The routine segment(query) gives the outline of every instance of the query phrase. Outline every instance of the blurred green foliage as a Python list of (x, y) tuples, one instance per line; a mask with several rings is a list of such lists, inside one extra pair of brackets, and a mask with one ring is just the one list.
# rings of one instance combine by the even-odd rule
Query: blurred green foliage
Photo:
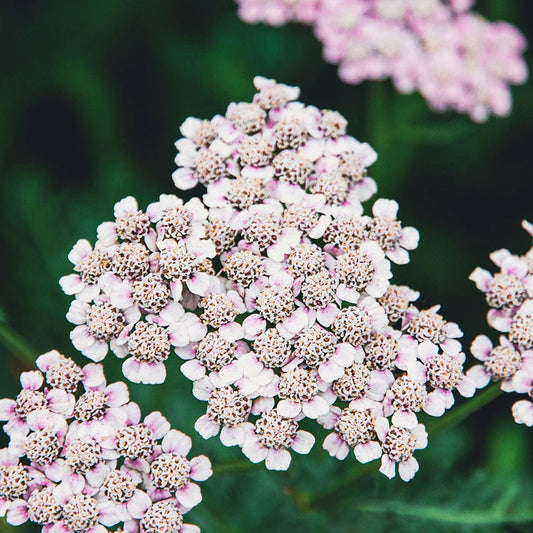
[[(8, 397), (18, 393), (18, 375), (37, 354), (55, 348), (74, 356), (69, 337), (70, 325), (63, 318), (70, 302), (57, 285), (58, 278), (72, 270), (66, 256), (77, 238), (95, 239), (97, 224), (112, 217), (113, 204), (125, 195), (136, 195), (142, 207), (162, 194), (175, 192), (170, 178), (179, 126), (187, 116), (209, 117), (224, 112), (228, 102), (251, 99), (253, 75), (259, 74), (302, 87), (302, 101), (342, 112), (349, 121), (349, 134), (372, 143), (380, 157), (372, 170), (382, 196), (399, 200), (401, 220), (420, 229), (422, 242), (408, 266), (395, 269), (395, 279), (422, 291), (421, 306), (442, 304), (444, 316), (459, 323), (465, 332), (465, 349), (477, 333), (486, 332), (484, 298), (466, 278), (477, 264), (489, 268), (488, 252), (504, 246), (518, 253), (526, 252), (530, 240), (520, 228), (520, 219), (532, 216), (532, 162), (533, 83), (515, 88), (513, 116), (477, 125), (453, 113), (438, 115), (428, 110), (419, 95), (400, 96), (388, 83), (367, 83), (357, 87), (341, 84), (333, 66), (322, 61), (320, 46), (308, 28), (296, 25), (277, 28), (241, 23), (232, 0), (159, 0), (69, 2), (65, 0), (3, 0), (0, 4), (0, 245), (1, 249), (0, 322), (1, 389)], [(431, 436), (429, 447), (417, 454), (422, 469), (410, 484), (384, 478), (373, 463), (371, 470), (356, 464), (352, 457), (341, 463), (328, 457), (318, 442), (309, 457), (295, 457), (288, 473), (267, 472), (262, 465), (250, 465), (237, 449), (226, 449), (215, 440), (203, 441), (193, 430), (194, 421), (202, 412), (203, 405), (192, 397), (190, 383), (180, 374), (178, 357), (168, 361), (169, 379), (162, 387), (132, 386), (132, 397), (147, 411), (161, 409), (174, 425), (193, 436), (195, 453), (209, 453), (215, 466), (215, 476), (203, 485), (204, 503), (188, 515), (206, 533), (289, 532), (428, 531), (530, 532), (533, 522), (532, 431), (513, 423), (509, 409), (515, 398), (505, 394), (466, 421)], [(490, 19), (502, 18), (518, 25), (530, 38), (533, 33), (533, 6), (530, 0), (479, 0), (478, 9)], [(119, 362), (110, 356), (106, 361), (110, 381), (121, 379)], [(0, 531), (15, 531), (2, 521)], [(33, 531), (24, 525), (17, 531)]]

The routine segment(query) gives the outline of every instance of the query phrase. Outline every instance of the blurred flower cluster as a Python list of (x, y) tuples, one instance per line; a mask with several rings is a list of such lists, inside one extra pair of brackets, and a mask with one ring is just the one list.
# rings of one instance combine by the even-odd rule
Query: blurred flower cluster
[(193, 482), (206, 480), (212, 474), (210, 460), (205, 455), (187, 459), (191, 446), (191, 438), (171, 428), (169, 422), (157, 411), (142, 419), (138, 404), (129, 401), (128, 387), (122, 382), (107, 384), (101, 364), (89, 363), (83, 367), (54, 350), (38, 357), (36, 363), (39, 370), (23, 372), (20, 377), (22, 389), (15, 399), (0, 399), (0, 419), (5, 421), (4, 429), (10, 439), (8, 447), (0, 450), (0, 516), (6, 516), (11, 525), (20, 525), (28, 521), (42, 526), (42, 532), (59, 533), (83, 532), (100, 533), (111, 531), (158, 533), (164, 532), (199, 533), (198, 526), (183, 523), (183, 515), (202, 500), (199, 486)]
[[(516, 401), (512, 408), (513, 417), (517, 423), (533, 426), (533, 342), (533, 246), (524, 256), (513, 255), (508, 249), (500, 249), (490, 254), (490, 258), (500, 270), (494, 274), (479, 267), (472, 272), (470, 278), (483, 293), (490, 308), (487, 317), (488, 324), (497, 331), (504, 333), (500, 336), (498, 344), (494, 346), (491, 340), (485, 335), (480, 335), (475, 338), (471, 347), (472, 354), (483, 363), (471, 368), (467, 373), (475, 382), (477, 388), (483, 388), (491, 381), (501, 381), (501, 389), (506, 392), (514, 392), (527, 395), (528, 399)], [(533, 224), (523, 220), (523, 228), (533, 237)]]
[(515, 27), (504, 22), (491, 23), (471, 11), (473, 0), (238, 0), (240, 17), (247, 22), (263, 22), (275, 26), (295, 21), (311, 25), (317, 38), (322, 42), (324, 59), (339, 66), (339, 76), (346, 83), (356, 84), (366, 80), (381, 80), (390, 78), (398, 91), (404, 93), (417, 90), (424, 97), (431, 108), (441, 112), (450, 109), (469, 115), (474, 121), (485, 121), (491, 113), (502, 117), (510, 113), (512, 103), (509, 85), (523, 83), (528, 75), (526, 64), (522, 57), (526, 44), (525, 38)]
[(93, 360), (101, 360), (110, 349), (124, 360), (123, 373), (130, 380), (145, 383), (162, 383), (166, 377), (165, 362), (173, 349), (184, 361), (180, 369), (193, 383), (193, 395), (207, 403), (206, 413), (197, 420), (195, 427), (205, 439), (219, 434), (224, 446), (238, 445), (252, 462), (265, 461), (268, 469), (287, 470), (291, 460), (290, 451), (307, 454), (316, 440), (313, 434), (299, 427), (306, 417), (332, 431), (322, 445), (331, 455), (343, 460), (351, 449), (361, 463), (381, 458), (381, 472), (393, 478), (397, 464), (401, 479), (410, 480), (419, 468), (413, 451), (426, 446), (428, 435), (416, 416), (420, 411), (438, 417), (454, 404), (453, 390), (470, 397), (476, 386), (463, 372), (464, 354), (458, 339), (463, 332), (440, 315), (438, 306), (421, 310), (413, 304), (419, 294), (406, 286), (391, 285), (391, 262), (404, 265), (418, 242), (418, 230), (403, 226), (397, 218), (398, 203), (384, 199), (375, 200), (370, 214), (364, 214), (362, 204), (376, 192), (376, 183), (366, 172), (377, 156), (370, 146), (346, 135), (346, 121), (339, 113), (298, 103), (299, 90), (258, 76), (253, 102), (230, 103), (224, 116), (218, 115), (207, 121), (189, 117), (180, 129), (184, 137), (178, 140), (174, 184), (183, 191), (203, 184), (207, 194), (184, 203), (175, 196), (163, 195), (143, 213), (131, 196), (115, 205), (115, 221), (101, 224), (94, 249), (86, 240), (78, 241), (70, 256), (77, 272), (61, 279), (64, 291), (75, 296), (66, 318), (76, 325), (71, 337), (76, 347)]

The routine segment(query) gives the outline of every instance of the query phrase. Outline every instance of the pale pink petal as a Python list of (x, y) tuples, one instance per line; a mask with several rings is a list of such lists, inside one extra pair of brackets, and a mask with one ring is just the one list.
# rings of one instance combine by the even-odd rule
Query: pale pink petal
[(425, 412), (431, 416), (439, 417), (443, 415), (446, 409), (446, 405), (445, 401), (441, 396), (429, 394), (423, 408), (424, 412)]
[(186, 284), (191, 293), (202, 296), (205, 296), (209, 290), (211, 283), (211, 277), (209, 274), (201, 272), (196, 272), (191, 278), (186, 281)]
[(329, 404), (321, 396), (317, 396), (310, 401), (302, 403), (302, 411), (308, 418), (315, 419), (320, 416), (325, 415), (329, 410)]
[(3, 421), (11, 419), (15, 414), (16, 402), (11, 399), (5, 398), (0, 400), (0, 420), (4, 420)]
[(46, 395), (48, 402), (48, 408), (55, 413), (62, 414), (66, 415), (71, 413), (74, 406), (74, 400), (73, 396), (69, 394), (65, 391), (61, 389), (51, 389)]
[(181, 528), (180, 529), (179, 533), (201, 533), (201, 531), (199, 527), (193, 524), (183, 524)]
[(406, 461), (399, 462), (398, 469), (399, 475), (402, 480), (406, 482), (412, 479), (418, 470), (419, 466), (417, 461), (413, 456)]
[(281, 471), (286, 470), (289, 468), (291, 461), (291, 456), (287, 449), (275, 449), (273, 448), (268, 450), (268, 453), (265, 460), (265, 465), (267, 469), (272, 470)]
[(331, 326), (335, 320), (335, 319), (339, 312), (339, 310), (337, 306), (333, 304), (329, 304), (325, 307), (317, 310), (317, 320), (322, 326), (327, 327)]
[(467, 376), (465, 376), (457, 383), (456, 388), (459, 393), (464, 397), (471, 397), (475, 394), (476, 386), (474, 380)]
[(186, 486), (176, 491), (176, 498), (183, 506), (187, 508), (191, 508), (197, 505), (202, 501), (202, 497), (200, 487), (194, 483), (188, 483)]
[(318, 372), (321, 378), (327, 383), (331, 383), (342, 376), (344, 372), (344, 367), (338, 364), (336, 358), (332, 357), (329, 360), (323, 363), (319, 367)]
[(42, 386), (44, 378), (40, 371), (34, 370), (32, 371), (28, 371), (21, 373), (20, 378), (20, 382), (23, 389), (32, 390), (38, 390)]
[(69, 251), (68, 257), (69, 261), (75, 265), (76, 265), (82, 260), (90, 253), (92, 252), (92, 247), (89, 241), (85, 239), (79, 239), (75, 244), (70, 252)]
[(387, 257), (396, 264), (400, 264), (401, 265), (409, 263), (409, 253), (403, 248), (398, 247), (387, 251), (386, 254)]
[(122, 367), (122, 371), (124, 376), (129, 380), (134, 383), (141, 383), (143, 376), (142, 368), (141, 367), (141, 363), (132, 357), (131, 357), (123, 362)]
[(386, 454), (382, 456), (381, 465), (379, 471), (390, 479), (394, 478), (395, 476), (395, 462), (393, 461)]
[(306, 312), (300, 309), (294, 311), (294, 312), (282, 322), (283, 327), (287, 329), (291, 333), (294, 335), (298, 334), (304, 328), (309, 325), (309, 321), (308, 316)]
[(498, 331), (503, 332), (509, 332), (512, 322), (512, 318), (504, 311), (494, 309), (490, 309), (487, 315), (487, 321), (489, 325)]
[[(513, 378), (512, 383), (514, 390), (519, 393), (527, 393), (533, 389), (533, 375), (525, 371), (520, 370), (516, 373)], [(469, 375), (468, 371), (466, 375)], [(4, 400), (0, 400), (0, 403)], [(0, 419), (5, 419), (3, 418), (0, 417)]]
[(515, 276), (520, 279), (524, 278), (528, 272), (528, 263), (517, 256), (512, 255), (507, 258), (503, 263), (501, 268), (503, 273)]
[(88, 328), (83, 325), (79, 325), (70, 332), (70, 338), (73, 344), (76, 349), (82, 352), (94, 344), (96, 340), (89, 332)]
[(239, 324), (235, 322), (230, 322), (225, 324), (218, 329), (220, 336), (230, 343), (234, 342), (239, 339), (242, 339), (244, 335), (244, 328)]
[(152, 505), (152, 501), (149, 495), (143, 491), (136, 489), (133, 496), (127, 503), (127, 509), (131, 516), (136, 519), (140, 519)]
[(191, 478), (196, 481), (204, 481), (209, 478), (212, 474), (212, 468), (210, 460), (206, 456), (202, 455), (192, 458), (190, 461), (190, 468), (191, 466), (190, 474)]
[(488, 285), (492, 278), (491, 273), (484, 269), (478, 267), (470, 274), (469, 279), (473, 281), (476, 285), (476, 286), (480, 291), (485, 292), (488, 290)]
[(98, 507), (98, 518), (99, 522), (107, 527), (110, 527), (117, 524), (121, 521), (117, 513), (118, 507), (112, 502), (108, 500), (100, 503)]
[(391, 420), (393, 425), (406, 428), (411, 429), (417, 426), (418, 422), (416, 414), (410, 411), (396, 411), (393, 415)]
[(354, 448), (354, 455), (358, 461), (364, 464), (371, 461), (379, 458), (382, 454), (382, 450), (381, 446), (378, 442), (372, 441), (362, 443), (358, 443)]
[(123, 405), (129, 401), (129, 393), (128, 388), (126, 384), (122, 382), (115, 382), (117, 383), (110, 384), (105, 390), (107, 405), (111, 407), (115, 407)]
[(144, 425), (150, 428), (153, 432), (156, 439), (160, 439), (167, 434), (170, 429), (170, 424), (166, 418), (159, 412), (153, 412), (145, 417), (144, 421)]
[(410, 226), (402, 228), (401, 235), (399, 240), (399, 244), (404, 248), (408, 250), (413, 250), (417, 248), (419, 241), (420, 236), (418, 230), (415, 228)]
[(290, 418), (294, 418), (299, 415), (302, 410), (302, 404), (286, 399), (281, 399), (277, 405), (277, 410), (279, 414), (285, 417)]
[(198, 180), (190, 169), (186, 168), (179, 168), (172, 173), (172, 179), (175, 186), (179, 189), (184, 190), (188, 190), (194, 188), (198, 182)]
[(516, 422), (520, 424), (524, 424), (529, 427), (533, 426), (533, 402), (525, 400), (521, 400), (514, 403), (512, 407), (512, 413), (514, 418)]
[(217, 435), (220, 425), (212, 421), (207, 415), (203, 415), (194, 423), (194, 429), (205, 439), (209, 439)]
[(165, 452), (172, 453), (179, 455), (186, 456), (189, 452), (192, 446), (191, 438), (182, 432), (172, 429), (164, 436), (162, 443), (162, 447)]
[(253, 463), (257, 463), (262, 461), (266, 459), (268, 451), (268, 449), (262, 446), (254, 439), (245, 440), (242, 447), (242, 451), (245, 456)]
[(27, 503), (21, 499), (17, 499), (10, 504), (7, 510), (6, 520), (10, 525), (14, 526), (18, 526), (24, 523), (28, 520)]
[(358, 302), (360, 294), (355, 288), (349, 288), (344, 284), (340, 284), (337, 289), (336, 293), (339, 298), (346, 302), (354, 303), (354, 304)]
[(491, 377), (489, 373), (488, 373), (483, 365), (476, 365), (467, 370), (466, 374), (474, 383), (476, 388), (480, 389), (488, 385), (491, 381)]
[(83, 350), (83, 354), (90, 359), (96, 362), (102, 361), (106, 356), (109, 350), (108, 342), (96, 340), (93, 344)]
[(201, 379), (206, 373), (206, 369), (197, 359), (193, 359), (188, 361), (181, 365), (180, 370), (189, 380), (194, 381)]
[(84, 376), (83, 381), (84, 385), (88, 388), (98, 388), (100, 385), (105, 384), (105, 377), (103, 371), (103, 367), (101, 364), (89, 363), (82, 368)]
[(73, 295), (79, 293), (85, 286), (78, 274), (70, 274), (60, 278), (59, 283), (64, 293), (68, 295)]
[(305, 454), (309, 453), (315, 442), (315, 437), (310, 433), (306, 431), (300, 430), (297, 431), (292, 443), (291, 448), (297, 453), (301, 454)]
[(264, 412), (268, 411), (274, 407), (275, 401), (273, 397), (260, 397), (255, 399), (252, 405), (251, 414), (258, 415)]
[(396, 218), (398, 211), (399, 206), (397, 202), (393, 200), (383, 199), (379, 199), (374, 202), (372, 209), (372, 212), (375, 217), (385, 217)]
[(252, 314), (244, 320), (242, 325), (245, 331), (244, 338), (251, 340), (255, 339), (266, 327), (266, 321), (257, 314)]
[(157, 385), (158, 384), (164, 383), (167, 375), (166, 368), (163, 363), (149, 363), (141, 362), (138, 374), (139, 380), (140, 378), (140, 383), (145, 384)]
[(437, 346), (429, 341), (424, 341), (418, 345), (418, 356), (422, 362), (426, 362), (432, 358), (437, 354), (438, 350)]
[(470, 348), (472, 353), (478, 360), (483, 361), (487, 360), (492, 349), (493, 349), (493, 345), (491, 341), (487, 336), (483, 335), (478, 335), (472, 343)]
[(85, 475), (87, 482), (93, 487), (99, 487), (102, 485), (110, 471), (110, 467), (102, 463), (100, 463), (93, 468), (88, 471)]
[(325, 439), (323, 443), (323, 447), (331, 456), (336, 458), (340, 460), (344, 460), (347, 456), (350, 450), (350, 446), (335, 433), (330, 433)]
[(438, 399), (438, 402), (444, 403), (446, 409), (448, 409), (454, 404), (454, 400), (453, 393), (450, 391), (442, 389), (437, 389), (428, 394), (426, 402), (426, 406), (432, 401), (434, 401), (434, 397)]
[(200, 379), (193, 382), (193, 394), (196, 398), (200, 400), (207, 401), (215, 388), (211, 381), (209, 377), (204, 377)]

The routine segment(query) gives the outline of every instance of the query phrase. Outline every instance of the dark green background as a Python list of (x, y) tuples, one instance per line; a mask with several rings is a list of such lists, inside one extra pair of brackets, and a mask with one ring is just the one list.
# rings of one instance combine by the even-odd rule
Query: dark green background
[[(395, 279), (422, 291), (421, 306), (442, 304), (444, 316), (461, 324), (466, 349), (476, 333), (486, 332), (484, 299), (467, 277), (477, 264), (489, 268), (488, 252), (504, 246), (523, 254), (531, 243), (519, 220), (533, 216), (532, 82), (513, 89), (514, 107), (512, 116), (478, 125), (457, 114), (433, 114), (418, 95), (400, 96), (388, 82), (347, 86), (338, 80), (335, 67), (321, 60), (321, 48), (309, 28), (297, 25), (275, 28), (241, 23), (231, 0), (73, 1), (0, 1), (0, 260), (1, 358), (0, 390), (13, 397), (19, 389), (17, 374), (29, 367), (21, 341), (36, 355), (53, 348), (75, 356), (68, 335), (71, 328), (64, 318), (70, 299), (62, 294), (56, 280), (72, 270), (66, 256), (77, 238), (95, 239), (97, 224), (112, 217), (113, 204), (126, 195), (135, 195), (143, 207), (161, 194), (175, 192), (170, 178), (179, 126), (188, 115), (206, 118), (224, 111), (230, 101), (251, 101), (253, 76), (259, 74), (302, 87), (301, 101), (342, 112), (349, 121), (349, 134), (371, 143), (380, 155), (372, 170), (382, 197), (398, 199), (403, 223), (419, 228), (422, 240), (409, 265), (395, 268)], [(329, 458), (318, 443), (309, 457), (295, 457), (288, 473), (267, 472), (262, 465), (252, 467), (236, 448), (226, 449), (215, 439), (205, 442), (191, 428), (205, 405), (192, 398), (190, 383), (181, 376), (177, 356), (167, 362), (170, 378), (163, 387), (132, 387), (132, 396), (146, 411), (161, 409), (174, 425), (193, 435), (195, 453), (208, 453), (217, 467), (215, 476), (202, 485), (205, 501), (189, 515), (207, 533), (409, 531), (529, 531), (533, 523), (532, 430), (513, 423), (509, 408), (517, 397), (504, 395), (463, 423), (430, 436), (429, 448), (416, 454), (422, 469), (410, 484), (380, 476), (377, 461), (369, 474), (350, 457), (342, 463)], [(533, 8), (531, 0), (478, 1), (478, 10), (491, 19), (505, 19), (519, 26), (528, 38), (533, 35)], [(346, 475), (360, 477), (310, 508), (306, 499), (328, 489)], [(111, 355), (106, 362), (110, 379), (121, 379), (118, 362)], [(11, 530), (2, 520), (0, 531)]]

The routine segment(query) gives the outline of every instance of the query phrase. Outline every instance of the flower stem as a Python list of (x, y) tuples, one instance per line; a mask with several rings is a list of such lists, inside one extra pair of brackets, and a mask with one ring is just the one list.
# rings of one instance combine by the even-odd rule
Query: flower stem
[(10, 328), (6, 322), (0, 317), (0, 343), (4, 345), (17, 359), (25, 364), (30, 363), (32, 367), (35, 362), (35, 357), (36, 351), (28, 344), (24, 338)]
[(213, 471), (216, 476), (236, 473), (250, 471), (256, 466), (248, 460), (237, 460), (227, 463), (213, 464)]
[(466, 401), (461, 405), (453, 410), (450, 414), (432, 422), (427, 425), (427, 430), (430, 435), (436, 434), (444, 429), (455, 426), (483, 407), (487, 405), (499, 396), (502, 392), (498, 383), (495, 383), (473, 397), (473, 398)]

